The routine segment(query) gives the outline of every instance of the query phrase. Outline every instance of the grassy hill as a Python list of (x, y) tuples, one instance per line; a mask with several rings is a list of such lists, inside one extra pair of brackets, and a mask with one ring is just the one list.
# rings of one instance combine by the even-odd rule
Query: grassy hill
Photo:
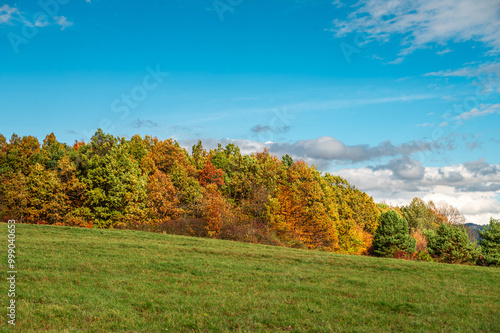
[[(303, 332), (499, 332), (500, 326), (500, 269), (440, 264), (344, 255), (267, 246), (142, 232), (28, 225), (17, 225), (17, 291), (17, 332), (275, 332), (280, 331)], [(4, 279), (0, 300), (3, 309), (0, 324), (3, 331), (10, 331), (5, 313), (8, 286)], [(6, 272), (7, 224), (0, 224), (2, 256), (2, 271)]]

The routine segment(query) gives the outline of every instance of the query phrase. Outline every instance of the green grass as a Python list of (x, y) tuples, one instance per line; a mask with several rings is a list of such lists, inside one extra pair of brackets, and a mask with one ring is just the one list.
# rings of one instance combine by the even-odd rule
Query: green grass
[[(26, 225), (17, 224), (17, 324), (15, 330), (22, 332), (318, 332), (500, 332), (500, 269), (441, 264), (334, 254), (215, 240), (131, 231)], [(0, 319), (1, 331), (10, 331), (5, 310), (8, 303), (7, 282), (3, 278), (0, 305), (3, 310)], [(2, 223), (0, 227), (3, 276), (6, 276), (7, 225)]]

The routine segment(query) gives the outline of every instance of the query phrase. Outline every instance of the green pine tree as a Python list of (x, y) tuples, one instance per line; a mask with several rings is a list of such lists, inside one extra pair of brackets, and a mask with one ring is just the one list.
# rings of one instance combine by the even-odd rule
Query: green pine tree
[(490, 224), (478, 232), (481, 238), (479, 243), (481, 250), (482, 254), (486, 264), (490, 266), (500, 266), (500, 221), (492, 218), (490, 220)]
[(387, 257), (395, 256), (394, 255), (396, 251), (404, 251), (408, 254), (412, 254), (416, 249), (416, 241), (410, 236), (408, 223), (405, 218), (401, 218), (394, 210), (390, 210), (380, 215), (379, 219), (378, 228), (376, 229), (372, 245), (373, 245), (373, 250), (376, 255)]
[(115, 226), (121, 222), (126, 222), (141, 223), (144, 212), (146, 197), (146, 187), (147, 179), (142, 174), (137, 162), (133, 160), (124, 145), (119, 145), (111, 148), (106, 155), (102, 156), (96, 154), (91, 157), (87, 166), (88, 171), (84, 180), (89, 190), (87, 193), (87, 204), (90, 208), (91, 212), (91, 216), (98, 227), (106, 228)]
[(438, 227), (436, 231), (428, 231), (426, 234), (428, 240), (427, 249), (431, 256), (443, 262), (452, 263), (475, 263), (478, 256), (478, 252), (470, 241), (465, 228), (461, 226), (457, 226), (444, 223)]

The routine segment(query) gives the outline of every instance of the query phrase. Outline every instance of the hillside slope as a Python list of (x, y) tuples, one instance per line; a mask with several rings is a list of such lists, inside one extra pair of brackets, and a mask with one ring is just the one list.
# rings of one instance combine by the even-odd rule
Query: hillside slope
[[(29, 225), (17, 225), (18, 315), (16, 329), (23, 332), (61, 332), (65, 330), (89, 332), (257, 332), (261, 331), (324, 332), (384, 332), (395, 331), (492, 332), (500, 328), (500, 269), (440, 264), (344, 255), (216, 240), (121, 230), (107, 230)], [(7, 226), (1, 223), (2, 249), (7, 248), (6, 236)], [(1, 315), (0, 320), (2, 331), (8, 331), (7, 316)], [(7, 292), (1, 292), (0, 299), (2, 306), (8, 304)], [(7, 272), (5, 250), (2, 256), (2, 271)], [(2, 282), (4, 290), (8, 289), (7, 282)]]

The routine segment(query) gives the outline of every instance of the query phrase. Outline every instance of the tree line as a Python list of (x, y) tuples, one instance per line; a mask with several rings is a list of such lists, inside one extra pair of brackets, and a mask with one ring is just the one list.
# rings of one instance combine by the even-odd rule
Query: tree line
[[(301, 161), (294, 161), (288, 154), (279, 159), (265, 150), (244, 156), (234, 144), (207, 150), (199, 140), (189, 152), (172, 139), (160, 140), (155, 137), (135, 135), (129, 140), (108, 134), (99, 129), (89, 142), (76, 142), (71, 146), (57, 141), (53, 133), (46, 136), (41, 144), (36, 137), (12, 135), (9, 141), (0, 133), (0, 216), (4, 219), (12, 218), (24, 223), (29, 223), (104, 228), (126, 228), (310, 249), (351, 254), (370, 254), (428, 260), (468, 263), (480, 261), (484, 264), (491, 264), (476, 245), (469, 242), (466, 231), (461, 225), (465, 221), (459, 211), (445, 203), (436, 204), (415, 198), (408, 206), (394, 207), (375, 203), (371, 197), (341, 177), (321, 172)], [(465, 235), (471, 251), (470, 260), (448, 260), (433, 244), (443, 233), (443, 227)], [(490, 227), (485, 229), (495, 236), (497, 221), (492, 219)], [(499, 240), (493, 240), (497, 253)]]

